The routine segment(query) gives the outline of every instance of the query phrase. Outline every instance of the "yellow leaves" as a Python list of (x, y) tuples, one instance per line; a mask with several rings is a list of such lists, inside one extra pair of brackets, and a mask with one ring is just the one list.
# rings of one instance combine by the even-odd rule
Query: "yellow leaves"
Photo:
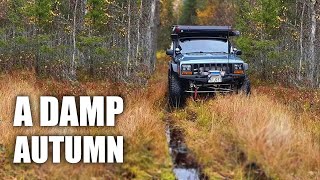
[(261, 22), (257, 22), (255, 27), (256, 31), (263, 31), (265, 28), (265, 24)]
[(112, 14), (106, 13), (105, 12), (105, 16), (109, 18), (113, 18), (115, 16), (110, 15)]
[(294, 40), (298, 40), (300, 36), (300, 34), (296, 31), (295, 31), (291, 34), (294, 39)]
[(71, 31), (72, 33), (72, 27), (70, 26), (66, 26), (65, 29), (65, 31), (70, 33)]
[(32, 15), (29, 19), (28, 24), (35, 24), (37, 20), (37, 18), (33, 16)]
[(58, 14), (57, 14), (51, 10), (50, 9), (50, 14), (55, 17), (56, 16), (60, 15)]
[(108, 4), (110, 4), (114, 3), (114, 1), (106, 0), (104, 1)]
[(279, 16), (276, 17), (279, 22), (286, 22), (287, 20)]
[(200, 25), (204, 25), (211, 24), (211, 23), (215, 16), (216, 7), (214, 5), (210, 5), (210, 4), (204, 9), (200, 10), (198, 9), (196, 13), (197, 13), (198, 21), (198, 22)]
[(87, 18), (86, 20), (85, 18), (84, 24), (87, 28), (88, 27), (92, 24), (92, 20), (91, 20)]
[(119, 33), (124, 37), (127, 33), (126, 29), (127, 28), (123, 27), (119, 29)]

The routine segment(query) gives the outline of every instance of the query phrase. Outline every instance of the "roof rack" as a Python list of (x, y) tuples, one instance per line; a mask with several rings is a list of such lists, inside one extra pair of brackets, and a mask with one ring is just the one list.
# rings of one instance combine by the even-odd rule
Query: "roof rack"
[(231, 26), (194, 26), (178, 25), (174, 25), (172, 31), (172, 37), (173, 39), (183, 37), (225, 37), (227, 38), (231, 36), (239, 36), (240, 34), (240, 32), (239, 31), (233, 30)]

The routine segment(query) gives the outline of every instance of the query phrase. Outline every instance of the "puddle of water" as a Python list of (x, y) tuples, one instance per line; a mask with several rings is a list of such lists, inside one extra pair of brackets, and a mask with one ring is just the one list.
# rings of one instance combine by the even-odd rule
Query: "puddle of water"
[(193, 169), (179, 168), (174, 168), (173, 171), (177, 179), (178, 180), (200, 180), (199, 177), (199, 173), (197, 169)]
[(182, 130), (179, 128), (174, 126), (170, 120), (168, 120), (168, 124), (166, 129), (166, 133), (167, 141), (169, 146), (169, 150), (174, 166), (173, 171), (176, 177), (176, 179), (181, 180), (200, 180), (202, 176), (200, 170), (199, 171), (199, 166), (195, 160), (195, 159), (186, 146)]

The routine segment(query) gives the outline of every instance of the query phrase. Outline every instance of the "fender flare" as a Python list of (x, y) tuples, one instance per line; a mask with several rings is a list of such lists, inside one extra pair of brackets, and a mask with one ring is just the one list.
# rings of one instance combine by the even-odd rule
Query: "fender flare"
[(172, 73), (173, 72), (178, 74), (178, 65), (174, 63), (170, 62), (169, 67), (169, 73)]

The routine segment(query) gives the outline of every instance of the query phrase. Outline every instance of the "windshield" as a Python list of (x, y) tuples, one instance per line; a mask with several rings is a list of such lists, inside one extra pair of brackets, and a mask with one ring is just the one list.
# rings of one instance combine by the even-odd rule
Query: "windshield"
[(228, 53), (229, 45), (228, 46), (228, 41), (224, 39), (181, 39), (179, 43), (179, 47), (181, 51), (181, 53)]

